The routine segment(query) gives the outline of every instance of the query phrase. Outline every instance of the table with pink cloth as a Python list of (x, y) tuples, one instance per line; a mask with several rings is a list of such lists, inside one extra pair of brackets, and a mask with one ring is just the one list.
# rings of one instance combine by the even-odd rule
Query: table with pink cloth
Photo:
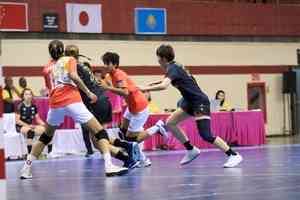
[[(265, 127), (263, 115), (262, 111), (250, 111), (246, 112), (224, 112), (212, 113), (211, 120), (211, 125), (212, 131), (215, 136), (219, 136), (229, 143), (229, 144), (241, 146), (252, 146), (265, 144)], [(184, 121), (180, 123), (180, 126), (185, 132), (188, 136), (192, 144), (193, 144), (201, 148), (212, 148), (214, 145), (209, 144), (201, 139), (197, 130), (195, 122), (193, 118), (189, 118)], [(184, 149), (183, 145), (179, 143), (175, 138), (170, 132), (170, 137), (166, 145), (165, 143), (160, 135), (156, 135), (151, 138), (147, 139), (144, 144), (144, 150), (154, 150), (160, 148), (164, 146), (170, 149), (179, 150)], [(169, 115), (167, 114), (152, 114), (149, 118), (144, 128), (148, 128), (152, 126), (160, 119), (166, 120)]]
[[(241, 146), (252, 146), (265, 144), (265, 127), (263, 113), (260, 111), (249, 111), (245, 112), (222, 112), (212, 113), (211, 120), (211, 125), (212, 131), (215, 136), (219, 136), (229, 143), (229, 144)], [(154, 150), (161, 147), (170, 149), (179, 150), (184, 148), (170, 132), (170, 137), (166, 145), (161, 136), (156, 135), (146, 140), (144, 144), (144, 150)], [(186, 132), (192, 144), (202, 148), (210, 148), (214, 146), (202, 140), (198, 133), (196, 125), (193, 118), (189, 118), (179, 124), (182, 129)], [(34, 98), (34, 103), (38, 108), (41, 119), (46, 120), (49, 107), (48, 98)], [(121, 99), (116, 105), (113, 105), (113, 124), (119, 124), (122, 119), (122, 103)], [(169, 116), (169, 114), (151, 114), (145, 125), (145, 129), (154, 125), (159, 119), (166, 120)], [(74, 121), (69, 117), (65, 117), (64, 123), (59, 127), (62, 129), (73, 129), (75, 125)]]

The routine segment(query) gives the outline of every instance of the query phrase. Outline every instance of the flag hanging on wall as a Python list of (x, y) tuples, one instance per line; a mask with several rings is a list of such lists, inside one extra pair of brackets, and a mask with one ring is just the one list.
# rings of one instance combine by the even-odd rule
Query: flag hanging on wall
[(23, 3), (5, 2), (0, 2), (0, 31), (28, 31), (28, 18), (27, 3)]
[(102, 31), (102, 21), (101, 8), (101, 4), (84, 4), (68, 3), (66, 4), (67, 26), (67, 32), (88, 33), (101, 33)]
[(166, 34), (167, 32), (167, 16), (166, 9), (162, 8), (136, 8), (135, 11), (135, 33), (138, 34)]

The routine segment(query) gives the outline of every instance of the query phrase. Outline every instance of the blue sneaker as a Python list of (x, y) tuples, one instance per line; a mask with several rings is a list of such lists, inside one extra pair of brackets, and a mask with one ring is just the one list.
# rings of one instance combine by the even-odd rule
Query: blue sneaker
[(137, 142), (130, 142), (129, 149), (127, 151), (128, 154), (130, 159), (131, 160), (135, 162), (140, 160), (140, 155), (139, 146)]
[(128, 160), (128, 161), (124, 163), (123, 167), (130, 169), (133, 169), (139, 166), (140, 165), (140, 161), (135, 161), (131, 159)]

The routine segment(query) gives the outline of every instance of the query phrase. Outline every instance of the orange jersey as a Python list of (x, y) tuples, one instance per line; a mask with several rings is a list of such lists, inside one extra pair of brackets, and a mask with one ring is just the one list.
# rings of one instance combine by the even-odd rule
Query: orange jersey
[(142, 111), (147, 108), (148, 104), (148, 102), (146, 98), (142, 92), (137, 88), (135, 84), (128, 76), (125, 72), (119, 69), (115, 69), (111, 74), (112, 83), (114, 87), (119, 87), (128, 89), (129, 93), (128, 97), (124, 98), (128, 106), (129, 111), (132, 113), (137, 113)]
[(63, 57), (56, 61), (51, 60), (44, 68), (43, 72), (45, 80), (46, 86), (49, 90), (50, 94), (49, 103), (50, 108), (60, 108), (74, 103), (81, 102), (81, 97), (79, 91), (76, 86), (70, 78), (68, 73), (76, 71), (77, 63), (75, 59), (71, 57)]

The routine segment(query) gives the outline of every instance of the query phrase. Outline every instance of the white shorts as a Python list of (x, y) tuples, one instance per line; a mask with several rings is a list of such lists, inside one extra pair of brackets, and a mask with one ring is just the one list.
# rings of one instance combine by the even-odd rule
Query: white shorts
[(51, 125), (52, 126), (58, 126), (62, 123), (63, 123), (65, 115), (70, 117), (77, 123), (83, 124), (88, 122), (89, 120), (93, 118), (93, 116), (82, 102), (80, 102), (78, 103), (70, 104), (70, 105), (60, 108), (50, 108), (48, 112), (47, 121), (47, 123)]
[(128, 131), (133, 132), (140, 132), (144, 130), (144, 126), (150, 114), (148, 107), (147, 108), (140, 112), (135, 114), (129, 112), (128, 107), (126, 110), (123, 116), (125, 118), (129, 120), (129, 124)]

